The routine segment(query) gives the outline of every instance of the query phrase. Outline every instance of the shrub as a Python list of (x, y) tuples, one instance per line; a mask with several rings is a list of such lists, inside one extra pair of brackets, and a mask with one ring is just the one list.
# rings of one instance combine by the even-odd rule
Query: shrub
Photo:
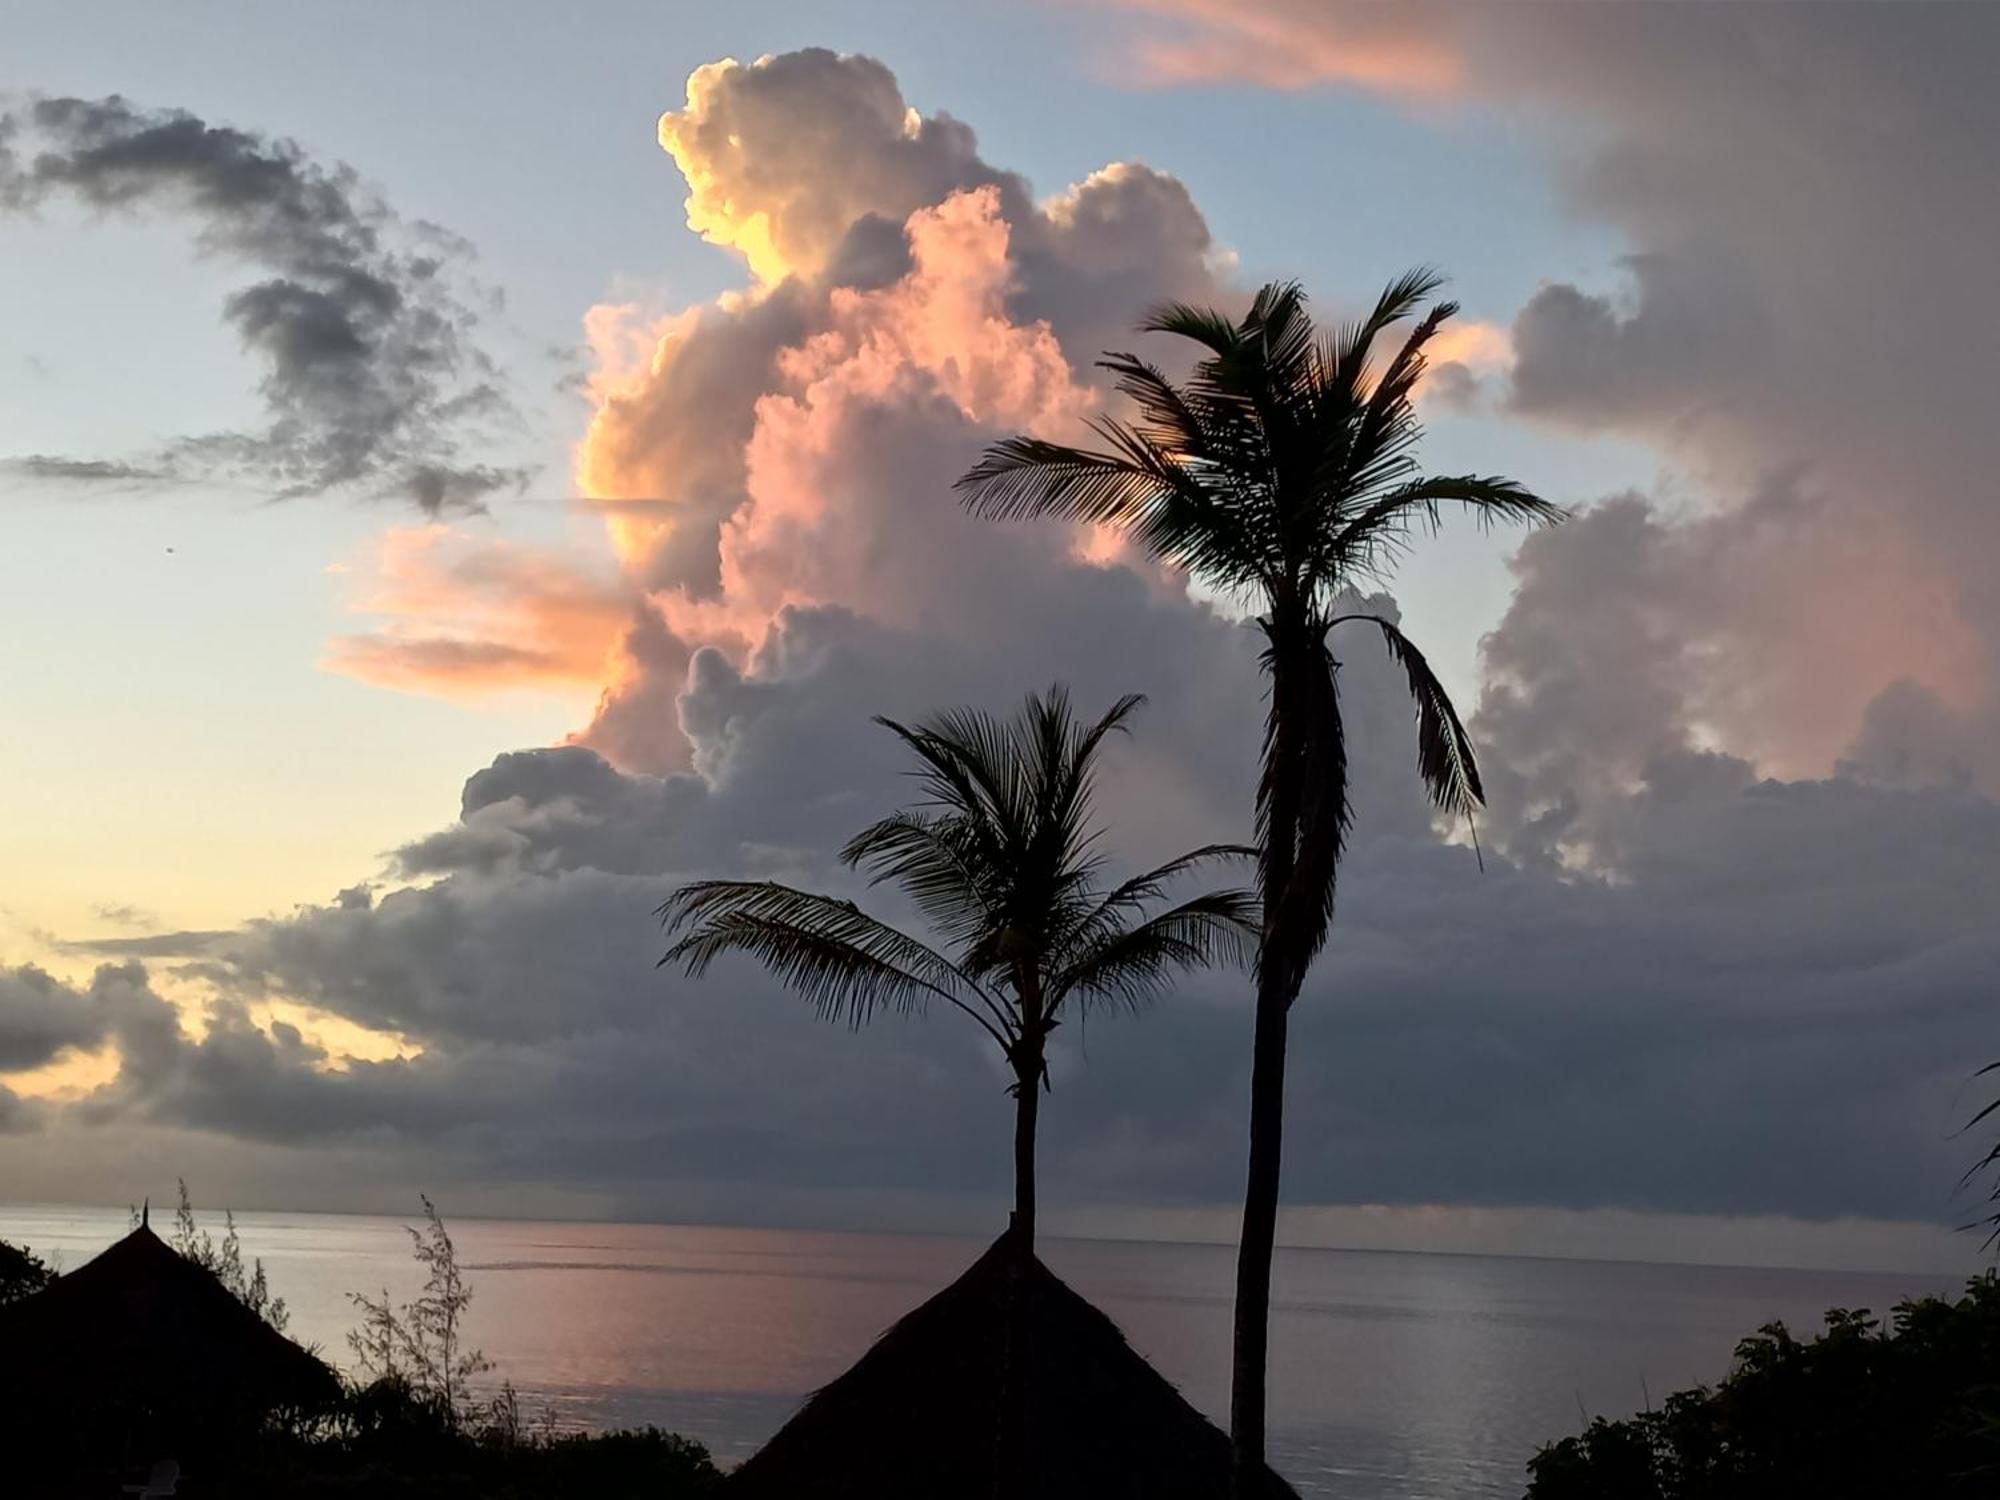
[(1738, 1346), (1733, 1371), (1714, 1388), (1700, 1387), (1670, 1396), (1661, 1408), (1621, 1421), (1594, 1420), (1583, 1433), (1546, 1447), (1529, 1462), (1529, 1500), (1762, 1500), (1795, 1494), (1821, 1500), (1880, 1500), (1908, 1496), (1953, 1500), (2000, 1495), (2000, 1275), (1989, 1272), (1973, 1280), (1960, 1300), (1926, 1298), (1897, 1305), (1885, 1327), (1865, 1310), (1832, 1310), (1818, 1336), (1802, 1343), (1781, 1323), (1768, 1324)]

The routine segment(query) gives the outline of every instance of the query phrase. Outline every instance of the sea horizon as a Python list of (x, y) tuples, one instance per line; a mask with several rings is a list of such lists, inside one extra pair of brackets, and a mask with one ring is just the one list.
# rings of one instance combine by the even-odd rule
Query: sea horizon
[[(1286, 1236), (1286, 1222), (1293, 1213), (1314, 1213), (1318, 1206), (1281, 1212), (1277, 1248), (1294, 1253), (1381, 1254), (1596, 1264), (1871, 1275), (1972, 1276), (2000, 1261), (1972, 1232), (1980, 1226), (1838, 1217), (1818, 1221), (1756, 1216), (1688, 1216), (1617, 1211), (1622, 1219), (1679, 1223), (1691, 1218), (1724, 1231), (1732, 1224), (1778, 1222), (1800, 1229), (1853, 1227), (1909, 1235), (1921, 1245), (1902, 1261), (1850, 1256), (1786, 1259), (1742, 1255), (1664, 1254), (1398, 1242), (1337, 1243)], [(882, 1224), (630, 1215), (458, 1211), (439, 1203), (449, 1224), (537, 1224), (841, 1235), (960, 1241), (995, 1238), (1006, 1226), (1005, 1210), (997, 1210), (987, 1228), (953, 1222), (927, 1226), (891, 1222)], [(251, 1217), (384, 1220), (413, 1225), (422, 1220), (421, 1201), (406, 1210), (195, 1203), (197, 1221), (218, 1229), (226, 1212), (243, 1224)], [(1144, 1234), (1065, 1229), (1063, 1211), (1043, 1212), (1037, 1242), (1234, 1249), (1233, 1235)], [(138, 1214), (145, 1204), (27, 1200), (0, 1203), (0, 1227), (19, 1214)], [(1368, 1212), (1493, 1212), (1473, 1205), (1359, 1205)], [(171, 1223), (176, 1204), (164, 1199), (151, 1203), (155, 1228)]]

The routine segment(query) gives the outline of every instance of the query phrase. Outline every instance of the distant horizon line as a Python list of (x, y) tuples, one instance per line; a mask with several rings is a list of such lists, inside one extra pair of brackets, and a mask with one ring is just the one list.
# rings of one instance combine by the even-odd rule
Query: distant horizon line
[[(1813, 1274), (1846, 1274), (1965, 1279), (1996, 1267), (2000, 1260), (1961, 1231), (1939, 1222), (1872, 1219), (1849, 1215), (1815, 1221), (1786, 1215), (1720, 1215), (1602, 1207), (1590, 1209), (1449, 1204), (1314, 1205), (1289, 1207), (1282, 1216), (1278, 1249), (1294, 1254), (1397, 1255)], [(1284, 1236), (1283, 1219), (1328, 1212), (1379, 1215), (1427, 1214), (1592, 1217), (1632, 1222), (1665, 1221), (1713, 1228), (1781, 1225), (1796, 1230), (1838, 1228), (1929, 1239), (1938, 1250), (1948, 1244), (1968, 1247), (1960, 1266), (1842, 1259), (1811, 1261), (1696, 1254), (1650, 1255), (1600, 1245), (1580, 1250), (1498, 1244), (1357, 1243)], [(448, 1224), (573, 1226), (983, 1242), (999, 1232), (967, 1227), (922, 1227), (903, 1222), (864, 1227), (851, 1224), (746, 1222), (712, 1219), (442, 1211)], [(1234, 1238), (1171, 1232), (1134, 1233), (1072, 1225), (1065, 1231), (1061, 1213), (1048, 1216), (1037, 1240), (1049, 1242), (1232, 1250)], [(335, 1208), (206, 1206), (195, 1204), (196, 1219), (207, 1224), (227, 1213), (243, 1228), (276, 1229), (270, 1221), (291, 1218), (362, 1220), (401, 1225), (415, 1214)], [(6, 1222), (18, 1216), (117, 1216), (124, 1222), (139, 1206), (75, 1202), (0, 1202), (0, 1240), (15, 1232)], [(1153, 1213), (1167, 1216), (1235, 1210), (1219, 1205), (1194, 1209), (1124, 1208), (1109, 1211), (1120, 1214)]]

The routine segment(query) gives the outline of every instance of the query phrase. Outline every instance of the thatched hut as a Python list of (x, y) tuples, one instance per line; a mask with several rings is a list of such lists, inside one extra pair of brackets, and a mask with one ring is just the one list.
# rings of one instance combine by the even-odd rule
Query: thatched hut
[(232, 1450), (253, 1436), (267, 1414), (280, 1407), (314, 1409), (339, 1397), (339, 1383), (331, 1367), (266, 1324), (208, 1272), (170, 1248), (144, 1224), (92, 1260), (25, 1300), (0, 1307), (0, 1413), (37, 1433), (37, 1456), (47, 1461), (128, 1462)]
[[(1012, 1231), (995, 1242), (958, 1280), (897, 1322), (854, 1367), (820, 1391), (727, 1483), (736, 1500), (1144, 1500), (1225, 1500), (1229, 1492), (1229, 1441), (1135, 1352), (1109, 1318), (1056, 1278)], [(1264, 1500), (1296, 1500), (1292, 1489), (1268, 1474)]]

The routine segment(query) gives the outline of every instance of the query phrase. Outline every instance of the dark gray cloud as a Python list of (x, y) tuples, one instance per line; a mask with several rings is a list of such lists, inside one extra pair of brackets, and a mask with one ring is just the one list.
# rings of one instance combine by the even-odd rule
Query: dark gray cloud
[(126, 491), (175, 484), (179, 477), (172, 469), (161, 465), (102, 459), (81, 459), (39, 454), (0, 459), (0, 473), (24, 482), (36, 483), (53, 482), (68, 485)]
[[(1297, 1201), (1431, 1201), (1944, 1218), (1965, 1149), (1951, 1138), (1970, 1065), (1989, 1045), (1989, 976), (2000, 953), (1984, 895), (2000, 862), (2000, 809), (1977, 793), (1767, 780), (1698, 758), (1653, 766), (1643, 787), (1596, 827), (1601, 877), (1521, 865), (1491, 852), (1482, 875), (1466, 853), (1405, 829), (1365, 835), (1348, 867), (1338, 939), (1295, 1015), (1289, 1187)], [(409, 1155), (402, 1170), (563, 1183), (630, 1212), (804, 1214), (819, 1192), (997, 1194), (1005, 1185), (1004, 1085), (978, 1038), (951, 1021), (883, 1022), (860, 1036), (823, 1026), (748, 965), (726, 966), (701, 985), (655, 970), (650, 908), (685, 870), (781, 873), (907, 916), (831, 867), (828, 838), (773, 846), (758, 835), (853, 825), (897, 796), (877, 748), (867, 791), (829, 817), (817, 759), (847, 733), (835, 678), (823, 706), (795, 702), (759, 773), (705, 794), (693, 813), (660, 795), (680, 780), (623, 776), (573, 750), (508, 756), (467, 814), (507, 807), (522, 833), (504, 869), (478, 861), (366, 907), (331, 905), (244, 930), (212, 968), (225, 1020), (264, 995), (285, 994), (412, 1037), (423, 1059), (321, 1073), (309, 1048), (229, 1019), (201, 1041), (133, 1048), (127, 1078), (97, 1103), (103, 1127), (196, 1127), (275, 1148), (353, 1139)], [(1047, 1191), (1054, 1203), (1226, 1202), (1238, 1186), (1248, 1016), (1245, 981), (1225, 974), (1190, 984), (1149, 1016), (1097, 1021), (1062, 1039), (1046, 1120)], [(1352, 693), (1355, 718), (1385, 738), (1406, 730), (1393, 695)], [(1138, 742), (1115, 760), (1111, 800), (1144, 799), (1145, 718)], [(649, 843), (659, 869), (606, 870)], [(1145, 838), (1126, 815), (1118, 852)]]
[(91, 1047), (103, 1038), (103, 1023), (86, 998), (35, 966), (0, 969), (0, 1073), (40, 1067), (67, 1049)]
[(292, 142), (207, 122), (185, 111), (145, 109), (115, 95), (100, 99), (40, 98), (0, 116), (0, 207), (25, 213), (62, 199), (102, 212), (178, 216), (192, 224), (200, 252), (242, 264), (261, 278), (229, 294), (222, 316), (260, 366), (269, 423), (261, 432), (194, 435), (140, 461), (36, 456), (11, 461), (12, 472), (41, 480), (79, 483), (152, 482), (197, 476), (234, 478), (285, 497), (336, 490), (404, 498), (430, 514), (480, 509), (486, 496), (522, 485), (522, 471), (464, 459), (462, 449), (509, 409), (498, 372), (479, 344), (478, 294), (465, 280), (469, 246), (433, 227), (402, 222), (347, 166), (316, 163)]
[(60, 940), (59, 946), (67, 953), (86, 956), (143, 958), (175, 958), (198, 956), (233, 934), (231, 929), (208, 929), (159, 932), (119, 938), (73, 939)]

